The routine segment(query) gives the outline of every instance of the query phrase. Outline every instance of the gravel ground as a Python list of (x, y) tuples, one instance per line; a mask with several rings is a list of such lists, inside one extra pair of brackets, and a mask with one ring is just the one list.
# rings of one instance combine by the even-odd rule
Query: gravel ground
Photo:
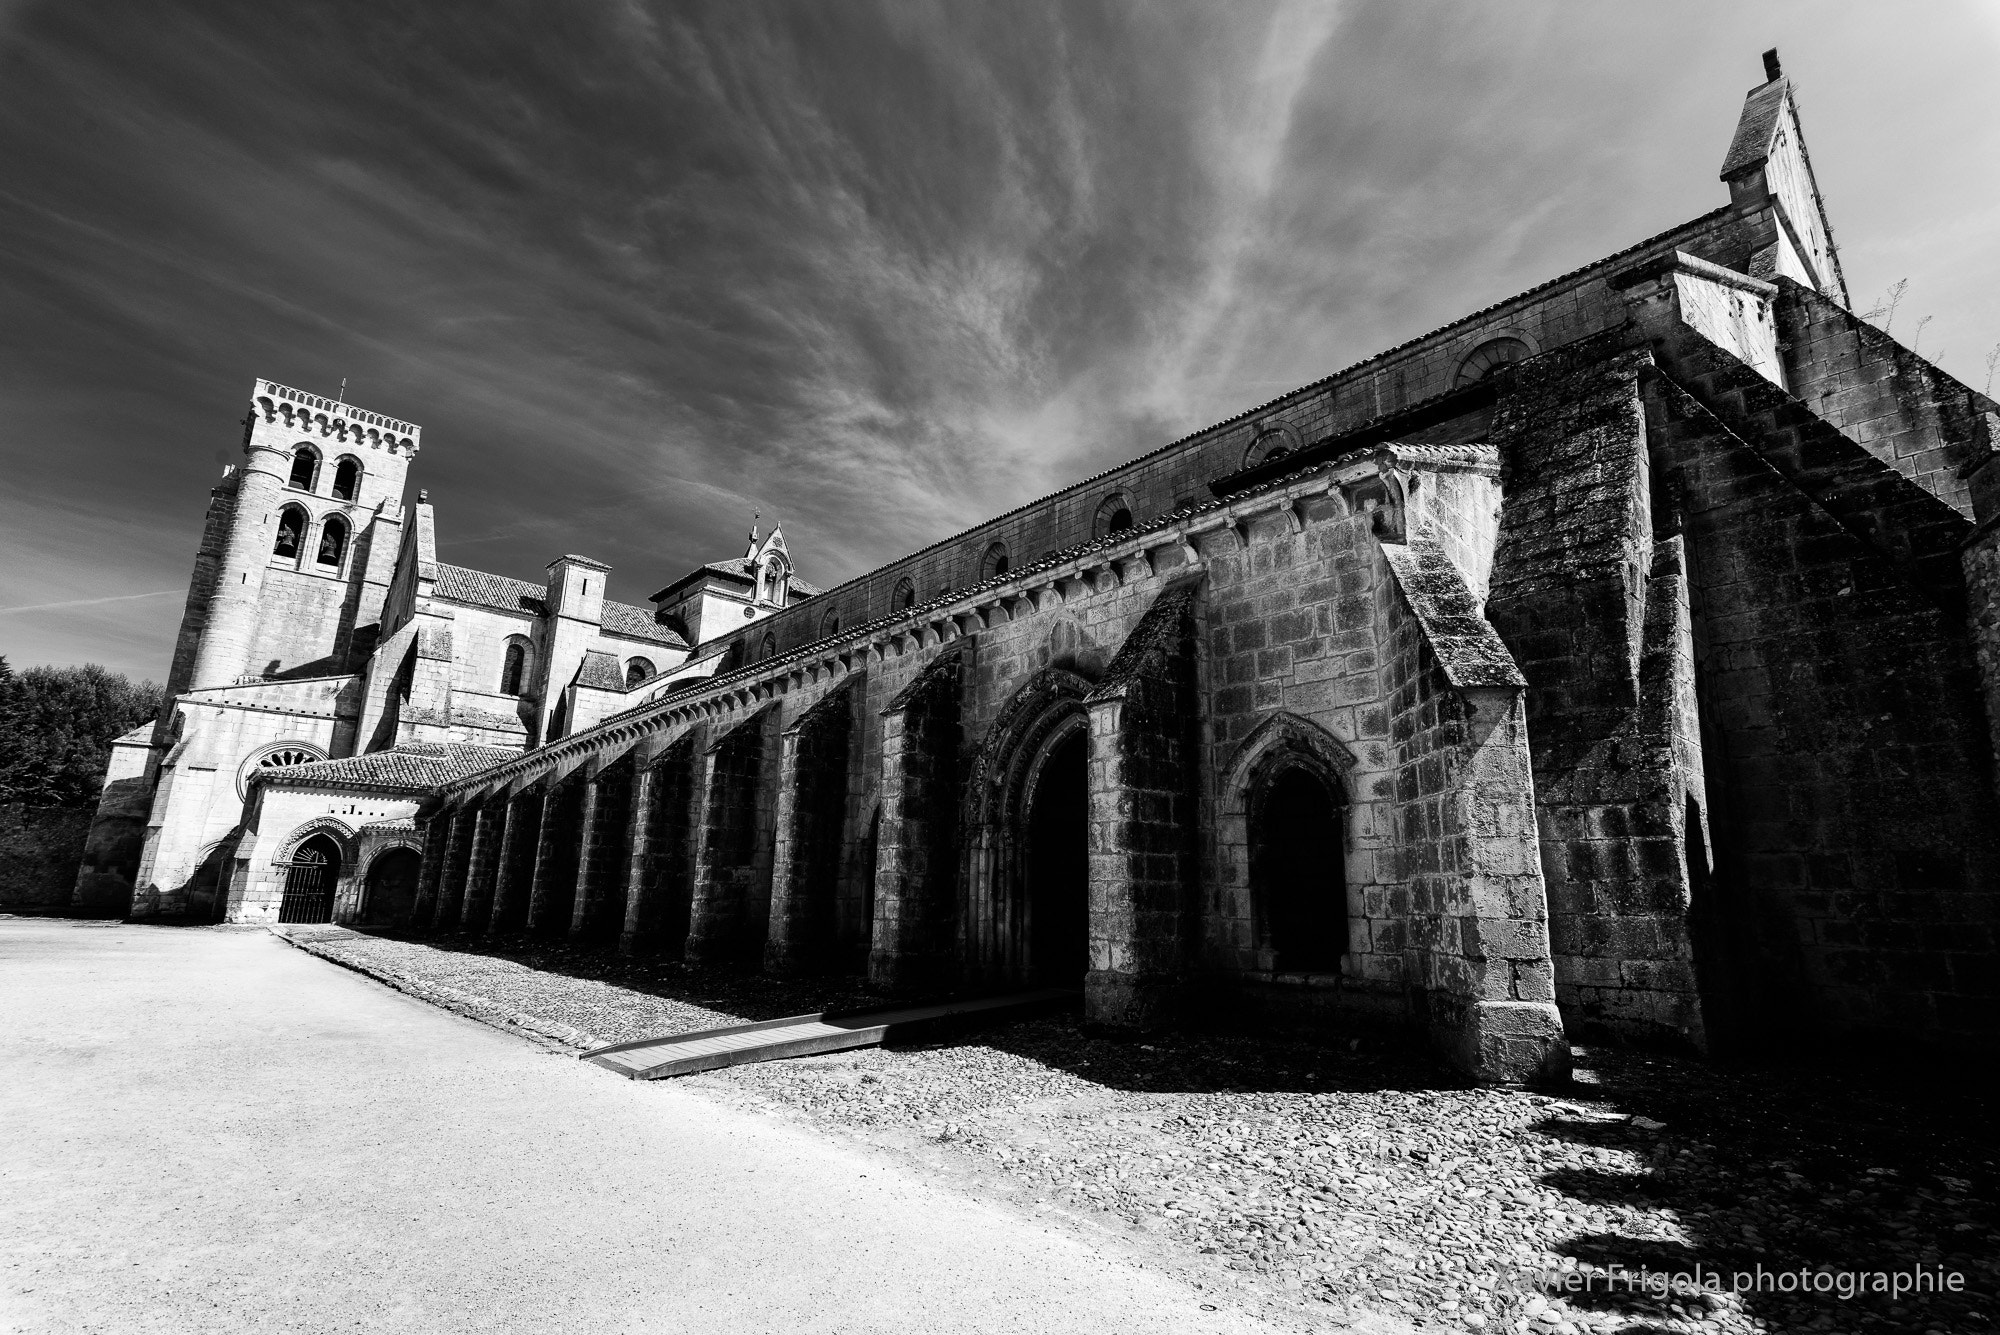
[[(771, 1107), (847, 1133), (1040, 1212), (1125, 1232), (1191, 1273), (1326, 1322), (1380, 1312), (1432, 1329), (1575, 1335), (1585, 1332), (1912, 1331), (1949, 1335), (1993, 1329), (2000, 1314), (2000, 1182), (1987, 1107), (1960, 1095), (1933, 1098), (1844, 1076), (1734, 1071), (1614, 1049), (1576, 1048), (1577, 1082), (1555, 1093), (1473, 1088), (1413, 1054), (1361, 1044), (1338, 1049), (1238, 1035), (1182, 1034), (1129, 1044), (1086, 1036), (1072, 1016), (1015, 1023), (952, 1043), (828, 1055), (688, 1077), (719, 1095)], [(399, 941), (334, 930), (310, 948), (413, 989), (449, 988), (448, 1004), (580, 1047), (871, 1002), (857, 978), (788, 982), (540, 942)], [(1795, 1285), (1839, 1285), (1839, 1273), (1937, 1272), (1962, 1274), (1963, 1290), (1902, 1295), (1798, 1293)], [(1651, 1276), (1754, 1273), (1759, 1265), (1782, 1290), (1741, 1294), (1648, 1291)]]

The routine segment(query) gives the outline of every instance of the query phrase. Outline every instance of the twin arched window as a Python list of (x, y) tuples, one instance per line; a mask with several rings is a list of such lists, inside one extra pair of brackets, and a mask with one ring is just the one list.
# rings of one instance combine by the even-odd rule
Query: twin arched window
[[(311, 445), (302, 443), (294, 449), (288, 483), (292, 487), (307, 491), (315, 491), (322, 461), (320, 453)], [(357, 498), (362, 471), (361, 462), (352, 456), (344, 456), (337, 462), (331, 493), (334, 499), (350, 502)]]
[(300, 552), (307, 522), (307, 514), (303, 508), (295, 505), (288, 505), (281, 510), (277, 535), (273, 549), (273, 556), (296, 560)]
[(625, 678), (628, 691), (655, 674), (656, 668), (652, 662), (642, 657), (636, 657), (627, 662)]
[(529, 648), (526, 640), (516, 636), (508, 642), (504, 656), (500, 684), (501, 694), (517, 696), (522, 694), (529, 661)]

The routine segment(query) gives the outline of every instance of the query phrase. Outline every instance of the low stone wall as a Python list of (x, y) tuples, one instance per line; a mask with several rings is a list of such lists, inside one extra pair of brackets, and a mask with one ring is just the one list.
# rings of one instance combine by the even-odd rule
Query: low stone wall
[(61, 807), (33, 807), (13, 804), (0, 805), (0, 909), (68, 909), (93, 815), (91, 808)]

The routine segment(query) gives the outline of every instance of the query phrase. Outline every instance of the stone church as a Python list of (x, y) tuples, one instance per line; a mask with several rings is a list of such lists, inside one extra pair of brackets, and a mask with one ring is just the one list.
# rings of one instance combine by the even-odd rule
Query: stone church
[(440, 933), (543, 933), (773, 971), (860, 970), (885, 994), (1078, 985), (1091, 1023), (1136, 1031), (1198, 1014), (1311, 1031), (1404, 1030), (1478, 1079), (1521, 1080), (1562, 1070), (1572, 1034), (1726, 1052), (1755, 1042), (1967, 1054), (1995, 1048), (2000, 827), (1993, 756), (2000, 713), (2000, 408), (1854, 315), (1791, 92), (1772, 53), (1721, 164), (1727, 199), (1684, 224), (824, 592), (800, 579), (778, 531), (666, 585), (645, 608), (607, 600), (603, 563), (563, 555), (538, 585), (440, 563), (430, 502), (402, 500), (418, 426), (262, 380), (251, 391), (240, 462), (212, 493), (163, 717), (117, 744), (76, 901), (96, 910), (247, 922), (328, 920)]

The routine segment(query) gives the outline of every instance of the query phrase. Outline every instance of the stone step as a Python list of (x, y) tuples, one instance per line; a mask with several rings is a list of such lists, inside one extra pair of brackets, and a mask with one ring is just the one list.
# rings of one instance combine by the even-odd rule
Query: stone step
[(583, 1059), (635, 1079), (659, 1079), (743, 1064), (882, 1045), (889, 1038), (907, 1039), (929, 1031), (975, 1023), (1017, 1019), (1031, 1014), (1062, 1009), (1080, 1001), (1081, 993), (1074, 989), (1050, 988), (920, 1006), (837, 1014), (815, 1013), (607, 1046), (582, 1054)]

